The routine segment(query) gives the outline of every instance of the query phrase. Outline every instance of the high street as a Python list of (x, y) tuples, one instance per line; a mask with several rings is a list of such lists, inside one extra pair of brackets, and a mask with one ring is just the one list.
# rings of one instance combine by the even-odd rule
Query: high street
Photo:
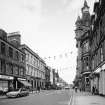
[(0, 105), (70, 105), (71, 100), (72, 92), (71, 90), (51, 90), (49, 91), (43, 91), (39, 93), (30, 93), (30, 95), (25, 97), (15, 98), (9, 98), (5, 97), (0, 99)]

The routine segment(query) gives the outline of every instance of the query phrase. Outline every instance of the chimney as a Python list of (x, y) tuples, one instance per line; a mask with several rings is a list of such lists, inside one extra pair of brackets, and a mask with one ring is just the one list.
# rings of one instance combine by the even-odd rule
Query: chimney
[(21, 37), (20, 32), (11, 32), (13, 33), (8, 33), (8, 41), (13, 45), (16, 47), (19, 47), (21, 44)]

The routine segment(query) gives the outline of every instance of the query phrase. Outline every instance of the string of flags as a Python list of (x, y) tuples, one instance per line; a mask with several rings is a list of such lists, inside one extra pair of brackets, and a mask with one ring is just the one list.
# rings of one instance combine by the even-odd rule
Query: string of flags
[(57, 56), (52, 56), (44, 57), (44, 60), (50, 60), (51, 59), (56, 60), (57, 58), (61, 58), (59, 59), (63, 58), (67, 58), (74, 52), (72, 51), (67, 53), (61, 54), (60, 54)]
[(72, 67), (62, 67), (55, 69), (58, 71), (56, 72), (66, 71), (67, 69), (67, 71), (72, 69)]
[(66, 67), (64, 68), (60, 68), (61, 72), (63, 70), (69, 70), (70, 68), (71, 67)]

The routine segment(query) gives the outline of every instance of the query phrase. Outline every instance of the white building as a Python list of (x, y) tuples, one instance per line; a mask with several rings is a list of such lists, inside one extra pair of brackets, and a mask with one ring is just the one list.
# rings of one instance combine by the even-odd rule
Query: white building
[(27, 81), (31, 83), (32, 85), (32, 87), (33, 89), (38, 87), (38, 86), (42, 88), (46, 87), (45, 86), (45, 65), (46, 65), (43, 59), (40, 58), (38, 54), (37, 54), (33, 51), (26, 45), (25, 44), (21, 46), (21, 49), (25, 52), (26, 56), (26, 73)]

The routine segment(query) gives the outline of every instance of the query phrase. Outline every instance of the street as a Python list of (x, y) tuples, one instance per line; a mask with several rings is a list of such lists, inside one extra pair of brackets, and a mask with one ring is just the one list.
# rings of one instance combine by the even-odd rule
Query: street
[(70, 100), (72, 95), (72, 91), (70, 90), (54, 90), (46, 91), (46, 90), (39, 93), (30, 93), (30, 95), (25, 97), (15, 98), (7, 98), (5, 97), (0, 99), (0, 105), (70, 105)]

